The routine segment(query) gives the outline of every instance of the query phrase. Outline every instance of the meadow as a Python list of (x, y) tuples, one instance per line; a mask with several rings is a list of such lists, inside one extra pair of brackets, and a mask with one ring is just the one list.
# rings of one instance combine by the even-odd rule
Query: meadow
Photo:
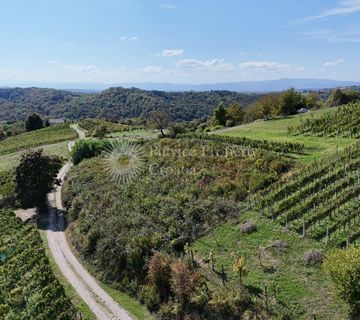
[[(286, 315), (291, 319), (309, 319), (316, 315), (316, 319), (345, 319), (347, 310), (345, 305), (333, 296), (333, 288), (331, 283), (322, 271), (319, 265), (310, 266), (305, 264), (303, 260), (307, 252), (314, 250), (325, 255), (326, 250), (325, 246), (318, 242), (310, 239), (301, 239), (299, 235), (294, 232), (284, 229), (278, 224), (268, 219), (255, 211), (243, 211), (239, 216), (239, 220), (236, 224), (228, 223), (223, 224), (212, 230), (208, 234), (194, 242), (191, 247), (197, 260), (201, 266), (201, 272), (210, 279), (213, 286), (220, 287), (224, 285), (219, 275), (223, 266), (226, 273), (226, 280), (225, 285), (235, 290), (238, 286), (238, 278), (232, 268), (235, 259), (242, 255), (245, 259), (247, 274), (244, 278), (244, 285), (254, 292), (263, 297), (267, 294), (271, 312)], [(251, 220), (256, 226), (257, 230), (249, 234), (241, 233), (241, 225)], [(213, 271), (208, 260), (210, 250), (212, 253), (216, 272)]]
[(349, 138), (320, 137), (316, 136), (294, 135), (289, 133), (288, 128), (297, 126), (308, 119), (316, 119), (336, 112), (336, 108), (325, 108), (319, 110), (313, 111), (303, 114), (268, 120), (259, 120), (251, 123), (229, 128), (219, 130), (213, 133), (226, 136), (235, 137), (243, 137), (251, 139), (256, 139), (283, 142), (299, 143), (305, 145), (305, 154), (293, 156), (303, 163), (309, 163), (324, 156), (330, 155), (352, 144), (357, 140)]

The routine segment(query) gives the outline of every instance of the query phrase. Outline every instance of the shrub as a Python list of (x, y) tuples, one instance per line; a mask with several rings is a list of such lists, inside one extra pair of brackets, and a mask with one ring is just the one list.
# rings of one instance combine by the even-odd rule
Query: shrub
[(283, 251), (289, 248), (289, 246), (286, 242), (279, 240), (275, 240), (271, 245), (272, 248), (279, 249), (281, 251)]
[(257, 230), (257, 228), (256, 224), (252, 221), (249, 221), (240, 226), (240, 229), (241, 233), (249, 234)]
[(85, 159), (88, 159), (99, 155), (109, 146), (109, 142), (105, 141), (98, 141), (89, 139), (87, 140), (81, 140), (77, 141), (73, 148), (71, 152), (71, 158), (74, 164), (76, 165), (78, 164)]
[(148, 263), (148, 275), (147, 277), (150, 285), (155, 289), (156, 293), (160, 298), (161, 302), (168, 300), (170, 293), (170, 284), (171, 266), (170, 268), (171, 260), (168, 255), (158, 252), (157, 251), (150, 259)]
[(242, 319), (241, 315), (247, 310), (251, 304), (251, 299), (247, 291), (244, 287), (240, 287), (236, 292), (232, 292), (225, 288), (219, 289), (214, 293), (212, 298), (209, 303), (214, 319), (233, 319), (234, 315), (236, 315), (240, 318), (237, 319)]
[(313, 250), (306, 252), (303, 258), (303, 263), (306, 265), (315, 265), (321, 263), (322, 263), (324, 256), (323, 258), (323, 254), (317, 251)]
[(348, 303), (351, 309), (350, 317), (355, 320), (360, 318), (360, 248), (351, 248), (348, 250), (344, 250), (338, 249), (329, 254), (324, 261), (324, 271), (330, 276), (336, 287), (339, 297)]
[(108, 134), (108, 130), (106, 126), (106, 125), (102, 124), (104, 125), (100, 125), (95, 128), (93, 135), (94, 137), (103, 138)]

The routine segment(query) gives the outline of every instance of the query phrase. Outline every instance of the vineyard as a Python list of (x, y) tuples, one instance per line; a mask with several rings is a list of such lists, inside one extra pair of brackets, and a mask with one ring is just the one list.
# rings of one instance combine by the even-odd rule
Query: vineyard
[(4, 210), (0, 212), (0, 230), (1, 234), (0, 243), (0, 319), (13, 320), (43, 319), (66, 320), (75, 319), (76, 312), (72, 304), (65, 295), (63, 288), (54, 276), (50, 268), (49, 262), (45, 254), (40, 236), (32, 224), (24, 224), (10, 211)]
[(340, 246), (359, 245), (360, 240), (360, 144), (357, 143), (331, 158), (321, 163), (315, 162), (297, 175), (290, 177), (287, 182), (282, 181), (273, 185), (268, 189), (253, 199), (258, 209), (262, 209), (267, 216), (278, 221), (286, 227), (295, 230), (303, 236), (310, 237), (321, 241), (331, 246)]
[(10, 137), (0, 142), (0, 155), (10, 154), (18, 151), (34, 147), (52, 144), (59, 142), (75, 139), (77, 135), (73, 129), (71, 129), (69, 125), (65, 124), (46, 128)]
[(289, 154), (303, 154), (305, 149), (304, 145), (299, 143), (285, 142), (280, 142), (264, 140), (260, 140), (250, 139), (243, 137), (233, 137), (217, 135), (213, 134), (209, 135), (205, 134), (196, 134), (192, 133), (190, 134), (186, 134), (178, 135), (179, 138), (192, 139), (211, 141), (215, 141), (221, 143), (225, 143), (239, 146), (243, 148), (248, 148), (256, 150), (262, 150), (271, 151), (280, 154), (284, 155)]
[(290, 126), (288, 129), (290, 134), (296, 135), (297, 134), (301, 134), (324, 137), (360, 138), (360, 103), (356, 104), (346, 105), (337, 108), (337, 109), (334, 113), (326, 114), (316, 119), (311, 119), (307, 118), (305, 121), (301, 121), (299, 125), (295, 126)]

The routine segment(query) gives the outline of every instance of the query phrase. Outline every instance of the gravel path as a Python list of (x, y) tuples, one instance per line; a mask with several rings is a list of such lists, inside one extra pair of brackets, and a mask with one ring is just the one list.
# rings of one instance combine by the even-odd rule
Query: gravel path
[[(96, 281), (85, 269), (73, 254), (66, 239), (64, 231), (64, 217), (62, 213), (64, 210), (61, 197), (61, 185), (55, 191), (48, 195), (49, 205), (49, 224), (46, 233), (51, 254), (61, 271), (69, 282), (99, 320), (128, 320), (132, 319), (127, 312), (116, 302), (98, 285)], [(72, 166), (72, 162), (67, 162), (62, 168), (57, 177), (63, 181)], [(77, 125), (71, 126), (78, 134), (80, 139), (85, 139), (85, 134)], [(70, 142), (68, 146), (70, 151), (75, 142)]]

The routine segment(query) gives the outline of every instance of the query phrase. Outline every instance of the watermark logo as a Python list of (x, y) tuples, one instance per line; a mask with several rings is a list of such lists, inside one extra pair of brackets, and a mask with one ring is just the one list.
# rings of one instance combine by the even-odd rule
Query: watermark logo
[(123, 184), (126, 184), (134, 180), (140, 176), (144, 170), (145, 162), (144, 152), (142, 146), (133, 142), (126, 141), (122, 140), (116, 140), (112, 141), (110, 145), (104, 153), (105, 167), (106, 170), (112, 179)]

